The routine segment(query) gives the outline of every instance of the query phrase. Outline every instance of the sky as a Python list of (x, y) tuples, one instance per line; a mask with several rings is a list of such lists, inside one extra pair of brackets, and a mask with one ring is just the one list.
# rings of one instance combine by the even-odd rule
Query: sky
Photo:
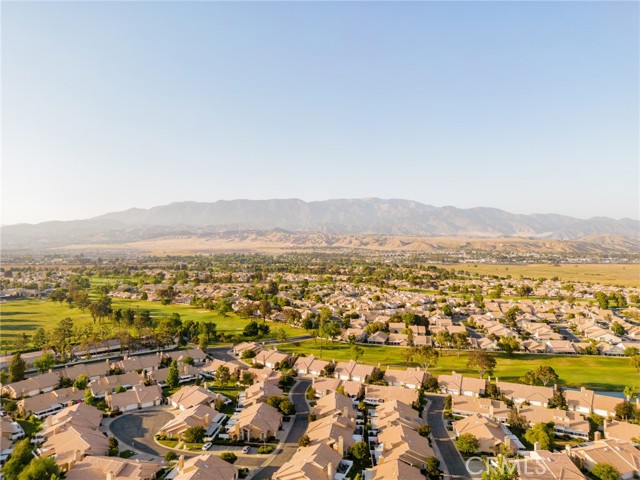
[(638, 2), (412, 2), (298, 2), (1, 2), (2, 224), (85, 218), (135, 207), (146, 208), (178, 201), (209, 201), (239, 199), (299, 198), (307, 201), (337, 198), (405, 198), (436, 206), (493, 207), (516, 213), (556, 213), (585, 218), (599, 216), (640, 218), (640, 14)]

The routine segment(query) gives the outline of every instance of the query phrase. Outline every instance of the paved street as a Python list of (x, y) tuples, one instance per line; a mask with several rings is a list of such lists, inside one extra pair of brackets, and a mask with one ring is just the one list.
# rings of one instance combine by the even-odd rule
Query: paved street
[(292, 388), (292, 400), (296, 408), (296, 415), (294, 420), (294, 424), (287, 436), (281, 452), (276, 455), (268, 465), (255, 474), (254, 479), (270, 479), (278, 468), (291, 459), (298, 448), (298, 441), (306, 432), (308, 425), (308, 417), (309, 413), (308, 406), (305, 399), (305, 394), (312, 382), (307, 379), (302, 379)]
[(154, 440), (154, 436), (163, 425), (175, 416), (168, 411), (161, 409), (155, 409), (151, 410), (136, 411), (129, 414), (125, 414), (117, 418), (110, 423), (109, 428), (119, 441), (121, 451), (131, 447), (143, 453), (160, 457), (170, 450), (157, 445)]
[(456, 479), (467, 479), (471, 478), (467, 471), (465, 464), (449, 434), (446, 428), (445, 421), (442, 416), (444, 408), (444, 396), (434, 395), (427, 395), (426, 397), (431, 403), (427, 415), (427, 420), (432, 430), (432, 435), (443, 458), (447, 465), (449, 473), (445, 478)]

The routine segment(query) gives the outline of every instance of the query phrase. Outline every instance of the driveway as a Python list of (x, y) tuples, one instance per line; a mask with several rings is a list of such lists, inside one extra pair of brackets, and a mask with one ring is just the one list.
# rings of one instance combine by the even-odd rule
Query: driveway
[(426, 398), (431, 402), (427, 415), (427, 421), (432, 431), (432, 436), (448, 468), (449, 475), (444, 478), (457, 479), (469, 479), (471, 477), (467, 471), (465, 464), (447, 430), (443, 416), (444, 404), (445, 397), (438, 395), (426, 395)]
[(276, 454), (268, 466), (264, 467), (253, 476), (254, 479), (270, 479), (273, 475), (281, 466), (292, 458), (298, 448), (298, 441), (305, 433), (308, 427), (308, 420), (309, 410), (305, 398), (306, 390), (311, 386), (311, 380), (307, 379), (300, 379), (298, 383), (291, 389), (291, 397), (296, 409), (296, 414), (293, 425), (287, 436), (280, 452)]

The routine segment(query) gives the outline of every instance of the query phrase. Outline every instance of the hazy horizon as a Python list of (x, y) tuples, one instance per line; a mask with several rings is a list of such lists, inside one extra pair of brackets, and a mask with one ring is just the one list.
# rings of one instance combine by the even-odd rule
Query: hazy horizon
[(640, 5), (636, 2), (377, 2), (373, 3), (163, 2), (2, 2), (2, 225), (88, 218), (135, 207), (148, 208), (180, 201), (292, 198), (314, 201), (336, 198), (401, 198), (436, 206), (496, 208), (517, 214), (550, 213), (582, 218), (600, 217), (640, 219)]

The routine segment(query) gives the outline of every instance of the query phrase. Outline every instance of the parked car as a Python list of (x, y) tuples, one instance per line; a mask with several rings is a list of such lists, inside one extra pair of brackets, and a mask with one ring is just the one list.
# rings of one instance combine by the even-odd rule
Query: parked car
[(250, 447), (249, 446), (245, 446), (243, 447), (241, 452), (244, 454), (248, 454), (250, 450)]
[(202, 450), (209, 450), (212, 446), (213, 444), (210, 442), (205, 443), (202, 447)]

